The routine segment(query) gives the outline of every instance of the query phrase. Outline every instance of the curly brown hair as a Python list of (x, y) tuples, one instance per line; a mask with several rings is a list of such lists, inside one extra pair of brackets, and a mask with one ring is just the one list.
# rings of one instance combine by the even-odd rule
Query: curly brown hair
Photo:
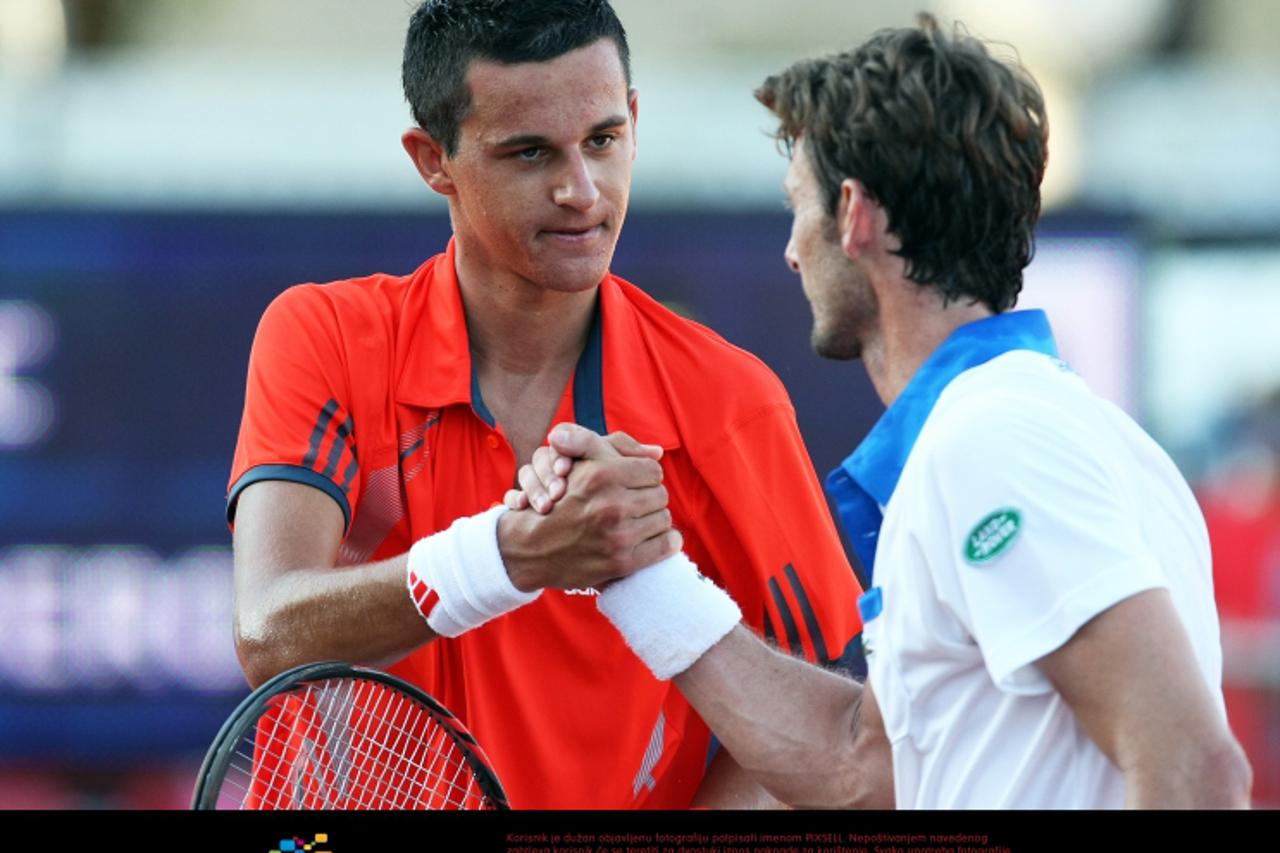
[(1046, 165), (1048, 128), (1042, 93), (1025, 68), (993, 59), (984, 44), (958, 27), (948, 36), (930, 14), (920, 14), (917, 28), (881, 30), (859, 48), (828, 57), (802, 61), (767, 79), (754, 95), (781, 120), (777, 135), (790, 155), (801, 137), (832, 217), (837, 211), (842, 180), (853, 177), (887, 213), (890, 230), (899, 238), (909, 280), (938, 288), (947, 302), (966, 298), (1000, 312), (1014, 306), (1022, 284), (1022, 272), (1034, 254), (1034, 228), (1040, 213), (1040, 185)]

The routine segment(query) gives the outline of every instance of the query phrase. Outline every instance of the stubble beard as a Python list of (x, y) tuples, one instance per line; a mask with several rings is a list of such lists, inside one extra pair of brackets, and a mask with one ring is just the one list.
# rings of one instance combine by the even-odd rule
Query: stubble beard
[(860, 359), (862, 352), (862, 345), (860, 340), (844, 329), (822, 328), (815, 324), (811, 337), (811, 345), (813, 350), (819, 357), (830, 360), (850, 361)]
[(824, 359), (847, 361), (861, 359), (864, 343), (874, 328), (879, 312), (878, 300), (867, 281), (860, 273), (855, 272), (818, 304), (813, 305), (814, 323), (811, 335), (811, 346), (815, 353)]

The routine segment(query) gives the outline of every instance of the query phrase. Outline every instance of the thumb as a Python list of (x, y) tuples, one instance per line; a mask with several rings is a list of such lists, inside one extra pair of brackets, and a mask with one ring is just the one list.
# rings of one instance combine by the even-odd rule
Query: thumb
[(657, 460), (661, 458), (663, 454), (662, 446), (644, 444), (638, 441), (628, 434), (620, 431), (609, 434), (605, 439), (610, 445), (622, 455), (628, 457), (643, 457)]
[(563, 423), (554, 427), (548, 437), (548, 444), (559, 453), (565, 456), (578, 459), (596, 459), (617, 458), (620, 454), (601, 436), (588, 428), (575, 424)]

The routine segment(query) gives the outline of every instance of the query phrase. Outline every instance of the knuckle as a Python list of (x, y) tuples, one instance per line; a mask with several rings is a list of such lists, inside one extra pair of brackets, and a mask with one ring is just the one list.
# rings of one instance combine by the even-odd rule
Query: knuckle
[(590, 491), (595, 491), (601, 489), (605, 484), (605, 479), (604, 470), (602, 466), (591, 464), (585, 464), (577, 473), (577, 480), (580, 486)]
[(657, 461), (649, 459), (638, 460), (643, 463), (642, 475), (647, 483), (655, 484), (660, 484), (663, 480), (663, 471), (661, 465)]
[[(596, 519), (611, 528), (613, 528), (620, 524), (626, 517), (626, 512), (620, 505), (615, 502), (601, 502), (597, 511)], [(611, 529), (610, 534), (617, 532)]]

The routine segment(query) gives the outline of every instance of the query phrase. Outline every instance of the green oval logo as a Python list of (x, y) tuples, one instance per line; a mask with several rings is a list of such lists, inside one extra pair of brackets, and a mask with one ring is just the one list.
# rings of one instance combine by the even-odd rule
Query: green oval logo
[(964, 550), (965, 559), (971, 564), (978, 565), (989, 563), (1005, 551), (1016, 538), (1020, 530), (1021, 522), (1020, 512), (1012, 508), (1001, 508), (982, 519), (967, 537)]

